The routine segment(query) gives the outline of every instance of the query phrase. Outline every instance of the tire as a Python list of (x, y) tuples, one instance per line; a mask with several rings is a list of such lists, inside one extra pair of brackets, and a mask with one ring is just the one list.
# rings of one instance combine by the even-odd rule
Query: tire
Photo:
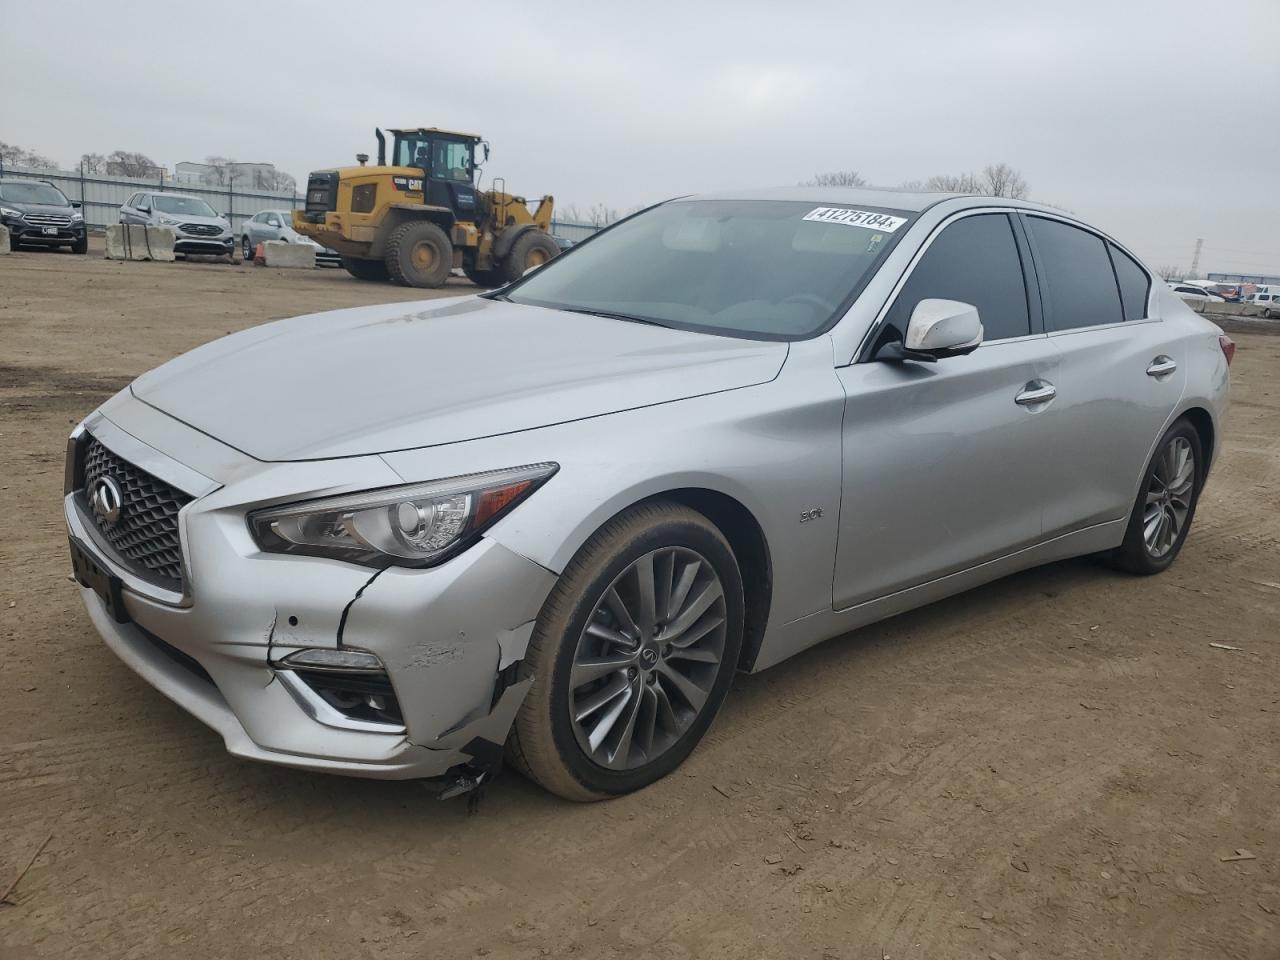
[(508, 283), (520, 278), (528, 269), (548, 262), (560, 253), (559, 247), (549, 235), (540, 229), (534, 228), (524, 232), (516, 239), (496, 272), (501, 283)]
[(418, 220), (403, 224), (395, 228), (388, 239), (384, 260), (388, 275), (395, 282), (402, 285), (424, 288), (437, 288), (449, 278), (453, 265), (453, 248), (448, 236), (439, 226), (428, 221)]
[(88, 240), (87, 235), (80, 239), (76, 240), (70, 245), (70, 249), (73, 254), (82, 255), (87, 254), (88, 248)]
[(478, 270), (464, 265), (464, 273), (468, 280), (478, 286), (490, 289), (503, 285), (504, 281), (499, 276), (497, 270)]
[(384, 262), (380, 260), (369, 260), (346, 257), (341, 257), (341, 264), (353, 277), (365, 281), (385, 281), (389, 279), (387, 268)]
[(1264, 308), (1262, 311), (1262, 317), (1265, 319), (1272, 319), (1272, 313), (1270, 308)]
[[(1117, 566), (1135, 575), (1152, 575), (1165, 571), (1178, 556), (1192, 523), (1205, 475), (1205, 465), (1199, 433), (1187, 419), (1180, 419), (1173, 424), (1161, 438), (1145, 471), (1138, 495), (1131, 513), (1124, 540), (1111, 557)], [(1180, 481), (1166, 486), (1164, 482), (1173, 472), (1176, 481), (1179, 451), (1188, 451), (1191, 458), (1189, 474), (1185, 484)], [(1148, 516), (1166, 518), (1157, 532), (1154, 547), (1149, 536)], [(1181, 518), (1177, 519), (1179, 501), (1186, 506)], [(1169, 522), (1174, 522), (1176, 529), (1169, 531)], [(1149, 505), (1148, 496), (1157, 498)], [(1154, 515), (1148, 508), (1155, 508)]]
[[(534, 678), (508, 738), (507, 755), (517, 769), (549, 791), (569, 800), (586, 802), (629, 793), (654, 782), (679, 766), (700, 741), (722, 704), (736, 670), (742, 637), (744, 602), (741, 576), (732, 550), (720, 530), (696, 510), (668, 501), (656, 500), (625, 510), (592, 536), (569, 563), (540, 612), (522, 668)], [(674, 644), (664, 644), (661, 634), (638, 646), (624, 647), (585, 632), (589, 623), (631, 643), (619, 618), (610, 625), (606, 593), (612, 589), (619, 603), (641, 612), (630, 625), (643, 624), (637, 566), (655, 570), (657, 622), (665, 632), (677, 627)], [(695, 616), (678, 632), (680, 616), (664, 617), (664, 582), (679, 583), (692, 566), (695, 572), (679, 610)], [(571, 684), (575, 662), (605, 655), (633, 665)], [(619, 702), (618, 714), (593, 755), (590, 737)], [(605, 694), (612, 684), (619, 691), (594, 712), (572, 716), (593, 698)], [(702, 704), (683, 697), (671, 674), (678, 669)], [(711, 594), (711, 606), (698, 613), (696, 607)], [(607, 767), (609, 750), (618, 754)]]
[(241, 240), (241, 248), (242, 260), (246, 262), (252, 262), (254, 258), (254, 248), (249, 239), (248, 235), (244, 234)]

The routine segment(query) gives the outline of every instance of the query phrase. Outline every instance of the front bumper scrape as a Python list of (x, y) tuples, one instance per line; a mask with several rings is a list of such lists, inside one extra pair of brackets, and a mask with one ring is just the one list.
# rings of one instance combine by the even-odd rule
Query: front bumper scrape
[(389, 568), (371, 580), (350, 607), (342, 630), (342, 645), (367, 650), (380, 656), (400, 703), (409, 742), (436, 751), (460, 751), (486, 764), (498, 753), (531, 680), (519, 669), (536, 619), (557, 578), (553, 572), (491, 540), (485, 538), (441, 567), (423, 570)]

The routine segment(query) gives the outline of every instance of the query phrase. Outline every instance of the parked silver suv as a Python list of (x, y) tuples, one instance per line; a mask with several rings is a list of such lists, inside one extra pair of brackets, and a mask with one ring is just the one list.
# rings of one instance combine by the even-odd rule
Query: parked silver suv
[(120, 223), (171, 227), (176, 232), (175, 253), (182, 254), (224, 255), (230, 259), (234, 251), (234, 239), (228, 219), (220, 215), (203, 199), (190, 195), (162, 192), (141, 192), (133, 195), (120, 209)]

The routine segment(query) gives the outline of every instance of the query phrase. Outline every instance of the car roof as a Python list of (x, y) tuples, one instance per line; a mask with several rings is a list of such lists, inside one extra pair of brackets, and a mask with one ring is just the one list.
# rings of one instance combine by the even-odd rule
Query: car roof
[(747, 190), (721, 191), (681, 197), (682, 200), (782, 200), (867, 206), (920, 212), (944, 201), (961, 201), (956, 207), (997, 205), (1015, 207), (1071, 216), (1051, 206), (1007, 198), (940, 192), (906, 191), (884, 189), (817, 186), (798, 186)]

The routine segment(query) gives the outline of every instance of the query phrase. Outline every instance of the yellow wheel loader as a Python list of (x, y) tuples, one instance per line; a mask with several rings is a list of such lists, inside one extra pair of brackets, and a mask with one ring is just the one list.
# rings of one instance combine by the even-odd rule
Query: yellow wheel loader
[(308, 179), (304, 209), (293, 211), (294, 230), (341, 254), (343, 266), (361, 280), (388, 280), (415, 287), (439, 287), (455, 268), (461, 268), (473, 282), (486, 287), (502, 286), (556, 256), (560, 249), (550, 233), (554, 201), (550, 195), (541, 197), (532, 213), (525, 198), (506, 193), (501, 179), (494, 181), (494, 189), (483, 191), (476, 189), (477, 149), (488, 159), (488, 144), (477, 135), (430, 128), (392, 129), (391, 155), (388, 159), (386, 134), (375, 129), (378, 145), (377, 166), (369, 166), (367, 154), (357, 155), (359, 166), (313, 172)]

